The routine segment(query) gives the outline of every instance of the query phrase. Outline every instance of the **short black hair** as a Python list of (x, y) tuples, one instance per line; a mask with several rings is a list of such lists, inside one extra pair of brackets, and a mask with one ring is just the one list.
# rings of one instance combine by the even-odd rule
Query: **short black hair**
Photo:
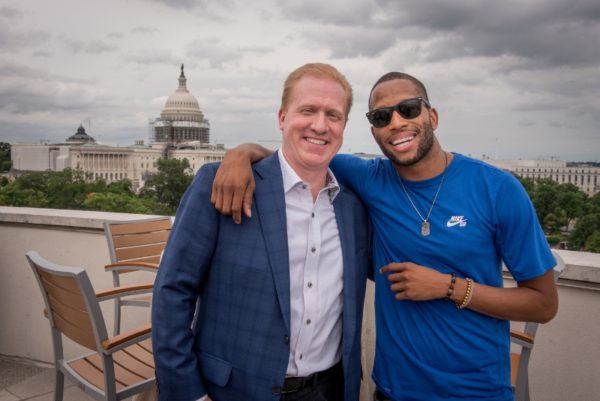
[(402, 80), (407, 80), (413, 83), (417, 88), (420, 93), (419, 94), (425, 99), (429, 101), (427, 91), (423, 83), (419, 80), (411, 75), (405, 73), (399, 72), (388, 72), (382, 76), (376, 81), (371, 90), (369, 95), (368, 106), (371, 111), (371, 106), (372, 94), (376, 87), (381, 83), (397, 79)]

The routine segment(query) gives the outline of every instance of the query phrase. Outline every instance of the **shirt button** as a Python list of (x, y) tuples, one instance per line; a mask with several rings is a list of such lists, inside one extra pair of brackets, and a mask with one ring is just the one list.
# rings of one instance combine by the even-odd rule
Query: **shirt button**
[(302, 187), (302, 189), (306, 189), (307, 187), (307, 186), (303, 184)]
[(313, 213), (311, 213), (311, 217), (314, 218), (315, 216), (315, 214)]
[(314, 247), (312, 247), (311, 250), (312, 253), (315, 253), (316, 252), (316, 248)]
[(311, 322), (311, 319), (307, 319), (306, 323), (308, 326)]
[(303, 355), (301, 354), (300, 353), (299, 359), (302, 360), (303, 359)]
[(284, 336), (284, 342), (285, 344), (289, 344), (289, 336), (285, 335), (287, 336)]
[(312, 286), (312, 282), (308, 282), (307, 285), (308, 288), (311, 288)]

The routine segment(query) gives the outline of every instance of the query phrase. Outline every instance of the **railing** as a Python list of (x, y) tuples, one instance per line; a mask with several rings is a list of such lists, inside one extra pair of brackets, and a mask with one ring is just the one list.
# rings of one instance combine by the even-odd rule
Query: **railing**
[[(21, 358), (47, 365), (52, 359), (49, 326), (42, 313), (43, 303), (37, 284), (24, 257), (26, 251), (33, 249), (51, 261), (66, 265), (85, 267), (96, 290), (112, 286), (111, 276), (104, 272), (103, 266), (109, 262), (108, 250), (102, 227), (103, 220), (137, 219), (148, 216), (112, 213), (45, 209), (0, 207), (0, 355)], [(560, 309), (557, 318), (539, 328), (530, 365), (530, 382), (533, 401), (593, 401), (600, 392), (600, 345), (600, 255), (580, 252), (559, 251), (568, 266), (559, 282)], [(369, 282), (363, 328), (363, 370), (365, 378), (361, 400), (367, 400), (373, 384), (368, 379), (372, 364), (375, 334), (373, 307), (373, 285)], [(131, 308), (125, 315), (126, 328), (134, 326), (148, 319), (147, 309)], [(108, 326), (112, 324), (112, 304), (106, 304), (103, 309)], [(70, 344), (65, 350), (67, 357), (81, 351)], [(505, 285), (515, 285), (508, 277)], [(145, 281), (153, 276), (138, 278)]]

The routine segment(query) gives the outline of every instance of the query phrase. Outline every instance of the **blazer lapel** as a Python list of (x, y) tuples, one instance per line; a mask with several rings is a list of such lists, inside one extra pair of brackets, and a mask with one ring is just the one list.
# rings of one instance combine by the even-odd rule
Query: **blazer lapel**
[(347, 201), (346, 193), (342, 189), (334, 201), (334, 209), (339, 232), (342, 251), (343, 263), (343, 349), (343, 353), (348, 352), (345, 348), (350, 346), (353, 342), (353, 338), (356, 331), (356, 325), (363, 322), (356, 322), (358, 304), (356, 303), (357, 285), (356, 262), (353, 257), (353, 251), (356, 246), (354, 239), (356, 237), (351, 233), (356, 229), (353, 224), (352, 207), (346, 207)]
[(290, 293), (289, 260), (287, 234), (285, 199), (282, 176), (277, 153), (255, 164), (255, 177), (257, 181), (254, 196), (254, 202), (259, 220), (267, 251), (277, 296), (286, 327), (290, 330)]

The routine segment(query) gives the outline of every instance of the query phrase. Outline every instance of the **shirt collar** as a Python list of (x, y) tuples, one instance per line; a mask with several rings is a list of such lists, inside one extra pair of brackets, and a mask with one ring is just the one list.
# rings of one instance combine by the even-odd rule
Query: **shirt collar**
[[(296, 186), (304, 182), (298, 175), (292, 167), (290, 166), (285, 157), (282, 149), (278, 149), (278, 154), (283, 180), (284, 193), (287, 193)], [(332, 203), (340, 190), (339, 184), (332, 171), (328, 167), (325, 188), (327, 191), (330, 203)]]

